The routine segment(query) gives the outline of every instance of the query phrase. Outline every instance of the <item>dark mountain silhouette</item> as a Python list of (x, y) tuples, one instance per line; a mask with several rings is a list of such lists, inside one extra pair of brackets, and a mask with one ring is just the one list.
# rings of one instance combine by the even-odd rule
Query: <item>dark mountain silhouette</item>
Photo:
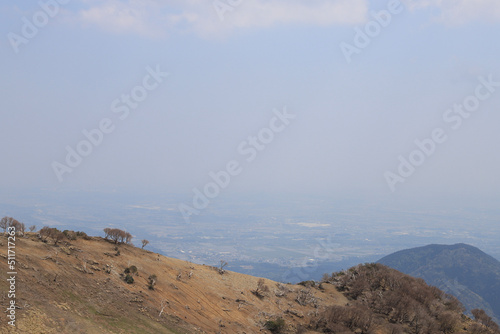
[(387, 256), (378, 261), (380, 263), (412, 276), (422, 278), (429, 284), (437, 287), (444, 291), (457, 297), (469, 311), (475, 308), (483, 309), (498, 322), (500, 318), (500, 262), (477, 248), (466, 244), (457, 244), (453, 245), (432, 245), (400, 251)]

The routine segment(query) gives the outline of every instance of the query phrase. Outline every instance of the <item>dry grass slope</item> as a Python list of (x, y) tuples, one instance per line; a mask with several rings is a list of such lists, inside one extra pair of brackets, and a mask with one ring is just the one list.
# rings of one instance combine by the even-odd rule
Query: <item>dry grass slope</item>
[[(69, 239), (62, 240), (56, 245), (49, 239), (43, 243), (34, 233), (28, 233), (26, 237), (17, 237), (16, 244), (17, 277), (16, 300), (18, 306), (16, 326), (14, 330), (6, 324), (5, 315), (0, 321), (0, 332), (5, 333), (195, 333), (252, 333), (269, 332), (264, 328), (267, 321), (283, 318), (286, 324), (286, 332), (294, 333), (300, 325), (308, 325), (310, 317), (318, 313), (324, 305), (346, 305), (347, 299), (332, 286), (322, 290), (292, 285), (283, 285), (265, 279), (259, 283), (259, 278), (226, 271), (223, 275), (210, 266), (198, 265), (166, 257), (125, 244), (116, 245), (100, 237)], [(7, 255), (6, 238), (0, 238), (0, 270), (7, 273)], [(8, 307), (7, 282), (4, 278), (0, 283), (2, 294), (0, 298), (1, 308)], [(127, 274), (133, 278), (132, 285), (125, 282), (125, 270), (134, 266), (138, 269)], [(153, 290), (149, 288), (151, 275), (157, 275)], [(255, 293), (259, 284), (267, 286), (269, 290)]]
[[(0, 333), (109, 333), (154, 334), (215, 333), (240, 334), (261, 333), (413, 333), (420, 334), (449, 333), (496, 334), (500, 333), (484, 312), (475, 312), (480, 322), (471, 320), (462, 314), (462, 306), (453, 298), (432, 287), (427, 286), (424, 282), (378, 264), (359, 265), (341, 273), (326, 275), (323, 282), (303, 282), (298, 285), (290, 285), (165, 257), (127, 244), (117, 244), (102, 238), (70, 233), (56, 243), (50, 237), (44, 241), (33, 233), (27, 233), (24, 237), (16, 236), (16, 269), (18, 273), (16, 284), (17, 320), (15, 329), (9, 326), (5, 314), (0, 319)], [(7, 240), (3, 235), (0, 239), (0, 271), (7, 273)], [(9, 302), (7, 281), (3, 278), (0, 282), (0, 306), (5, 310)]]

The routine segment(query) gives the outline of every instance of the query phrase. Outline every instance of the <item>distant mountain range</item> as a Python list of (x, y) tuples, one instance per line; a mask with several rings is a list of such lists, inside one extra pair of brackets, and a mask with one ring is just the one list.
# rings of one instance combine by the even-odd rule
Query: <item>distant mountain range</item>
[(500, 318), (500, 262), (477, 248), (466, 244), (456, 244), (454, 245), (432, 245), (399, 251), (383, 258), (378, 261), (380, 263), (412, 276), (422, 278), (429, 284), (457, 297), (469, 311), (476, 308), (484, 309), (488, 314), (498, 322)]

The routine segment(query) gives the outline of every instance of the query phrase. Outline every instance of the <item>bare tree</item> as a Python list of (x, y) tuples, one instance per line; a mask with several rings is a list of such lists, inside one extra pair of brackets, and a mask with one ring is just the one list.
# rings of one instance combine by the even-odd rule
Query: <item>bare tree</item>
[(54, 245), (57, 245), (60, 241), (64, 239), (65, 235), (65, 234), (56, 228), (51, 228), (47, 226), (44, 226), (39, 232), (40, 238), (45, 242), (49, 237), (54, 240)]
[(149, 283), (148, 287), (150, 290), (154, 290), (154, 285), (155, 287), (157, 280), (157, 276), (155, 274), (148, 276)]
[(120, 241), (120, 231), (122, 230), (116, 229), (109, 229), (107, 232), (110, 239), (116, 244)]
[(18, 227), (17, 225), (16, 230), (18, 230), (22, 236), (24, 236), (26, 227), (24, 223), (20, 222), (19, 221)]
[(262, 278), (260, 278), (257, 283), (257, 287), (252, 293), (258, 297), (261, 298), (267, 295), (268, 290), (269, 292), (269, 287), (265, 284), (265, 280)]
[(491, 317), (487, 315), (485, 311), (481, 309), (472, 309), (471, 312), (476, 320), (481, 323), (485, 326), (492, 329), (496, 331), (500, 330), (499, 326), (493, 321)]
[(305, 288), (307, 289), (302, 289), (299, 291), (295, 300), (301, 305), (304, 306), (311, 304), (315, 305), (317, 301), (317, 300), (314, 296), (310, 288)]
[(29, 228), (30, 232), (34, 232), (36, 229), (36, 225), (31, 225)]
[(220, 262), (218, 270), (219, 274), (223, 275), (225, 272), (225, 271), (224, 267), (228, 265), (228, 263), (226, 261), (222, 260), (220, 260)]
[(105, 239), (109, 239), (107, 238), (111, 236), (110, 235), (111, 228), (104, 228), (103, 230), (105, 234)]
[(44, 226), (39, 232), (40, 237), (42, 240), (43, 241), (47, 240), (47, 239), (50, 235), (50, 227), (46, 226)]
[(142, 242), (142, 250), (148, 243), (149, 245), (149, 241), (145, 239), (144, 239), (140, 242)]
[(56, 229), (54, 229), (51, 234), (52, 239), (54, 240), (54, 245), (55, 245), (59, 244), (57, 243), (64, 239), (65, 236), (64, 233)]
[(286, 297), (286, 296), (291, 290), (285, 285), (281, 283), (277, 283), (276, 285), (277, 289), (274, 292), (277, 297)]
[(326, 283), (330, 281), (330, 275), (326, 273), (324, 273), (322, 277), (322, 278), (321, 282), (325, 282)]
[(25, 224), (20, 222), (15, 219), (11, 218), (10, 223), (9, 221), (9, 226), (14, 227), (17, 234), (24, 235), (25, 228)]
[(118, 234), (119, 242), (123, 243), (125, 240), (126, 236), (126, 232), (122, 230), (117, 229), (119, 230), (117, 232)]
[(126, 232), (125, 233), (125, 240), (127, 244), (131, 244), (131, 241), (133, 237), (130, 233)]
[(126, 242), (127, 244), (131, 244), (131, 241), (133, 236), (129, 233), (119, 229), (115, 229), (105, 228), (104, 230), (106, 239), (109, 237), (116, 244)]
[(118, 229), (111, 229), (110, 232), (110, 237), (114, 242), (116, 245), (119, 242), (120, 238), (120, 230)]
[(164, 310), (164, 308), (170, 303), (166, 300), (162, 300), (161, 303), (160, 308), (161, 306), (160, 314), (159, 312), (159, 316), (160, 318)]
[(5, 235), (6, 230), (9, 225), (9, 219), (13, 219), (10, 217), (4, 216), (6, 217), (3, 217), (0, 221), (0, 228), (2, 228), (4, 232)]
[(22, 227), (22, 233), (24, 233), (24, 223), (21, 227), (21, 223), (15, 219), (14, 218), (5, 216), (0, 221), (0, 229), (1, 227), (4, 231), (4, 233), (5, 233), (8, 227), (15, 227), (17, 233)]

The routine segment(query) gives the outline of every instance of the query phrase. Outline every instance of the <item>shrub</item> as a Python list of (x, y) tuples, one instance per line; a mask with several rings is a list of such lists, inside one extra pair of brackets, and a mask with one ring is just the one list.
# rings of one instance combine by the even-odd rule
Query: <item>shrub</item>
[(485, 311), (481, 309), (472, 309), (471, 312), (476, 320), (480, 323), (487, 327), (492, 329), (495, 331), (499, 331), (500, 329), (498, 325), (493, 321), (491, 317), (487, 315)]
[(219, 274), (223, 275), (225, 272), (224, 266), (225, 267), (229, 264), (226, 261), (222, 260), (220, 260), (219, 268), (217, 268), (217, 269), (219, 273)]
[(62, 233), (70, 240), (76, 240), (77, 238), (77, 234), (73, 231), (68, 230), (64, 230)]
[(269, 287), (265, 284), (265, 280), (261, 278), (261, 279), (258, 280), (257, 287), (255, 290), (251, 291), (254, 295), (261, 299), (267, 295), (267, 292), (269, 292)]
[(309, 304), (317, 305), (317, 300), (314, 296), (310, 288), (306, 288), (308, 289), (303, 289), (299, 291), (295, 300), (302, 306), (305, 306)]
[(81, 231), (77, 231), (76, 234), (77, 237), (81, 237), (85, 240), (91, 240), (91, 236), (90, 238), (85, 232)]
[(40, 239), (44, 242), (46, 242), (48, 237), (50, 236), (51, 232), (51, 228), (47, 226), (45, 226), (39, 231)]
[(57, 229), (58, 228), (51, 228), (47, 226), (45, 226), (40, 230), (39, 234), (42, 241), (43, 242), (47, 242), (47, 238), (52, 238), (54, 242), (54, 246), (55, 245), (64, 238), (65, 234)]
[(105, 235), (105, 239), (111, 238), (110, 239), (116, 244), (126, 242), (127, 244), (131, 244), (132, 236), (131, 234), (125, 231), (118, 229), (105, 228), (103, 231), (104, 231)]
[[(445, 294), (437, 288), (426, 285), (422, 279), (416, 279), (379, 264), (369, 264), (356, 266), (339, 274), (334, 272), (331, 277), (331, 283), (349, 299), (349, 306), (330, 306), (316, 318), (311, 325), (317, 330), (324, 333), (335, 333), (352, 332), (369, 333), (384, 328), (381, 332), (397, 334), (404, 333), (458, 333), (463, 308), (460, 303), (453, 297)], [(315, 300), (306, 290), (300, 290), (296, 300), (301, 306)], [(478, 318), (482, 318), (482, 312), (472, 311)], [(471, 333), (480, 327), (473, 325), (474, 329)], [(483, 323), (488, 323), (488, 319), (484, 318)]]
[(273, 333), (282, 333), (285, 328), (285, 322), (282, 318), (278, 318), (278, 319), (274, 321), (272, 320), (266, 322), (265, 324), (265, 328), (269, 330)]
[(127, 274), (137, 274), (138, 270), (136, 266), (134, 265), (131, 266), (126, 268), (125, 267), (124, 273)]
[(316, 286), (316, 282), (312, 280), (308, 280), (310, 281), (303, 281), (298, 283), (298, 285), (301, 285), (305, 287), (314, 287)]
[(124, 279), (126, 283), (131, 284), (135, 283), (134, 282), (134, 278), (130, 275), (128, 273), (125, 277), (125, 279)]
[(150, 290), (154, 290), (154, 286), (156, 285), (157, 278), (158, 277), (154, 274), (148, 277), (149, 282), (148, 287)]
[(277, 283), (276, 285), (277, 289), (274, 291), (276, 296), (279, 297), (286, 297), (286, 296), (291, 290), (285, 285), (281, 283)]

